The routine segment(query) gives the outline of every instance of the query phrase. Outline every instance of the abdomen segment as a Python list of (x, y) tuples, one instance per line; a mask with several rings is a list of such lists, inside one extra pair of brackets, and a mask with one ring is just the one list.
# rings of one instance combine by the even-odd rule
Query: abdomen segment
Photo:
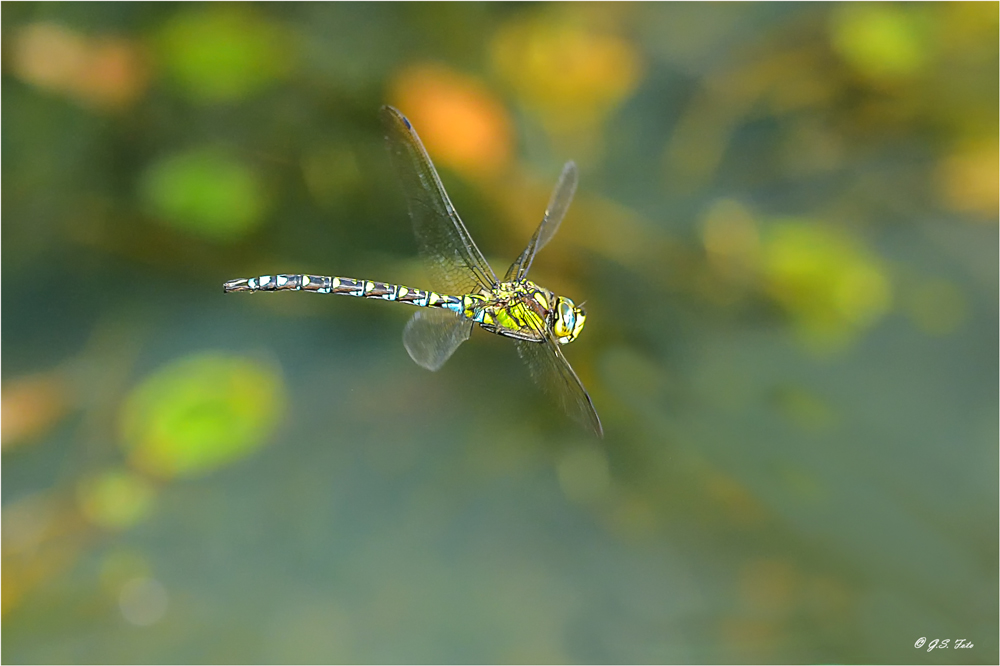
[(461, 314), (463, 309), (463, 298), (459, 296), (447, 295), (381, 282), (340, 277), (321, 276), (297, 274), (280, 274), (230, 280), (224, 283), (224, 292), (289, 291), (302, 291), (326, 294), (339, 294), (372, 299), (403, 302), (420, 307), (433, 307), (451, 310)]

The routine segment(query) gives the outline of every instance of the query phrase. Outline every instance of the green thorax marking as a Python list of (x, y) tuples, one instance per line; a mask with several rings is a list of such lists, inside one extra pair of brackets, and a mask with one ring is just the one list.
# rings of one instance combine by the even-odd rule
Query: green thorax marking
[(528, 280), (501, 283), (491, 290), (483, 289), (478, 293), (463, 296), (463, 316), (476, 322), (484, 329), (497, 334), (524, 340), (541, 341), (541, 333), (548, 328), (552, 304), (555, 298), (553, 293)]

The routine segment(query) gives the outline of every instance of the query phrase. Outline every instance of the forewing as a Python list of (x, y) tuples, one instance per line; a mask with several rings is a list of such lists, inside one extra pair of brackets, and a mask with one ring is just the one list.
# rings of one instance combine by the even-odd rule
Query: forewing
[(441, 368), (459, 346), (470, 337), (473, 323), (448, 310), (430, 309), (422, 309), (415, 313), (404, 328), (403, 337), (404, 345), (410, 356), (417, 364), (431, 371), (435, 371)]
[(525, 278), (536, 254), (548, 243), (558, 230), (559, 226), (569, 207), (577, 187), (578, 177), (577, 167), (573, 161), (569, 161), (565, 165), (551, 196), (542, 221), (523, 252), (507, 271), (503, 281), (517, 280)]
[(562, 353), (560, 345), (549, 336), (545, 336), (545, 341), (540, 343), (517, 340), (515, 343), (519, 354), (526, 363), (533, 378), (545, 392), (550, 394), (571, 418), (589, 429), (598, 437), (603, 437), (603, 430), (600, 420), (589, 395), (576, 374)]
[(386, 140), (394, 170), (403, 188), (421, 255), (428, 264), (434, 289), (453, 295), (472, 293), (483, 287), (490, 288), (497, 284), (496, 276), (473, 241), (454, 208), (424, 147), (409, 121), (397, 110), (390, 106), (383, 106), (381, 114), (386, 131)]

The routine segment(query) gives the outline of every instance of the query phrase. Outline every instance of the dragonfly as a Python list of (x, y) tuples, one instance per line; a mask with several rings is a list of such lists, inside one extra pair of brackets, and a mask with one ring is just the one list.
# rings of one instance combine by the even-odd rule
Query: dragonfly
[(420, 308), (404, 327), (403, 342), (409, 356), (419, 365), (431, 371), (439, 370), (461, 344), (468, 339), (475, 324), (488, 332), (511, 338), (535, 381), (554, 398), (564, 412), (600, 438), (604, 431), (591, 398), (562, 351), (562, 346), (577, 339), (587, 319), (584, 307), (527, 279), (535, 256), (554, 237), (571, 202), (578, 183), (578, 169), (572, 160), (565, 164), (540, 223), (525, 248), (500, 280), (479, 250), (454, 207), (427, 152), (409, 120), (393, 106), (383, 106), (380, 113), (392, 166), (404, 192), (419, 250), (430, 272), (432, 291), (372, 280), (299, 274), (281, 274), (226, 280), (223, 292), (298, 291), (341, 295), (406, 303)]

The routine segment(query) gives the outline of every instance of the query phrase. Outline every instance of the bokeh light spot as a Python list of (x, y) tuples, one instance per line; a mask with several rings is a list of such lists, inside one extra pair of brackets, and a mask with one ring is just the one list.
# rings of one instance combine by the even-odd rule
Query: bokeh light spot
[(69, 406), (69, 390), (63, 376), (54, 373), (16, 378), (4, 383), (0, 405), (0, 433), (2, 433), (2, 445), (5, 450), (11, 446), (40, 435), (47, 431), (65, 415)]
[(163, 477), (198, 475), (247, 456), (264, 443), (283, 414), (285, 405), (283, 381), (276, 369), (264, 363), (246, 358), (215, 353), (208, 353), (177, 360), (157, 370), (136, 387), (123, 406), (121, 414), (121, 430), (123, 442), (132, 462), (142, 469)]
[(514, 91), (525, 106), (539, 114), (549, 130), (558, 134), (577, 131), (597, 124), (635, 89), (641, 79), (643, 68), (639, 54), (629, 42), (617, 36), (566, 22), (557, 22), (544, 17), (511, 22), (499, 30), (492, 44), (492, 60), (494, 68)]
[(37, 23), (26, 26), (18, 32), (13, 54), (14, 70), (19, 77), (38, 87), (66, 95), (89, 107), (116, 108), (127, 106), (139, 98), (145, 91), (150, 76), (143, 52), (134, 42), (119, 38), (88, 38), (57, 24)]
[(804, 221), (784, 221), (768, 228), (764, 238), (764, 272), (767, 292), (790, 314), (798, 329), (811, 342), (823, 347), (837, 347), (850, 340), (856, 333), (873, 324), (888, 310), (891, 298), (890, 283), (880, 260), (843, 231)]
[(945, 158), (939, 166), (936, 176), (938, 188), (946, 204), (954, 210), (982, 214), (981, 220), (995, 223), (998, 204), (1000, 200), (1000, 155), (998, 151), (996, 138), (978, 145), (972, 145), (957, 151)]
[(207, 103), (226, 102), (241, 99), (266, 87), (287, 74), (291, 67), (291, 42), (273, 21), (266, 21), (245, 7), (228, 5), (209, 5), (204, 9), (182, 13), (165, 27), (159, 39), (159, 54), (168, 73), (181, 91), (192, 100)]
[(153, 164), (144, 174), (140, 186), (140, 193), (147, 206), (158, 219), (178, 229), (212, 239), (221, 240), (236, 238), (245, 234), (261, 223), (265, 206), (265, 197), (259, 180), (250, 169), (238, 161), (214, 149), (196, 149), (168, 157)]
[(887, 309), (889, 297), (887, 282), (880, 271), (873, 265), (861, 262), (857, 262), (844, 269), (837, 282), (833, 298), (840, 312), (849, 322), (861, 324), (866, 324)]
[(169, 598), (165, 588), (157, 579), (142, 577), (138, 577), (130, 580), (123, 585), (119, 597), (119, 607), (123, 617), (130, 624), (141, 627), (150, 626), (160, 621), (166, 613), (169, 603)]
[(421, 138), (434, 160), (462, 172), (478, 174), (495, 174), (506, 166), (511, 156), (512, 131), (507, 113), (500, 101), (477, 79), (454, 71), (439, 65), (421, 64), (406, 69), (397, 76), (392, 86), (391, 99), (419, 130)]
[(862, 74), (873, 79), (893, 79), (911, 75), (921, 68), (926, 60), (928, 47), (919, 17), (915, 14), (911, 6), (880, 3), (847, 3), (838, 7), (837, 11), (832, 14), (831, 35), (834, 48), (846, 61)]
[(96, 525), (109, 529), (122, 529), (132, 526), (144, 518), (150, 512), (156, 492), (152, 484), (141, 476), (131, 471), (117, 468), (83, 480), (78, 486), (77, 495), (80, 508), (84, 515)]

